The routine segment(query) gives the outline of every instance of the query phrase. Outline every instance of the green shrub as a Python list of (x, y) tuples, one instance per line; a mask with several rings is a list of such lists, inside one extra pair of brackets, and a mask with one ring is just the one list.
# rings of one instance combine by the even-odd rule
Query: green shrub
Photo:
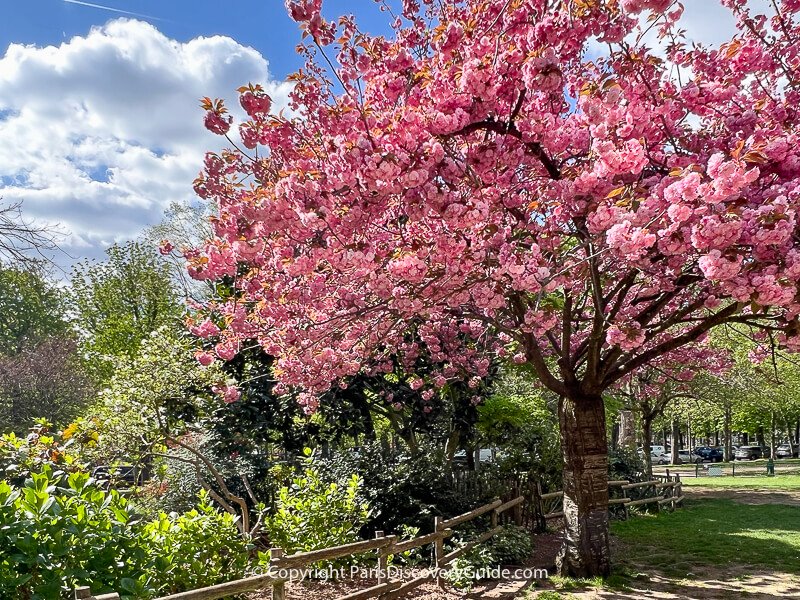
[(183, 514), (160, 514), (158, 518), (145, 526), (143, 534), (152, 562), (150, 566), (154, 587), (159, 594), (175, 593), (243, 577), (247, 569), (249, 546), (238, 530), (233, 515), (218, 511), (211, 503), (207, 493), (203, 490), (199, 496), (198, 507)]
[[(461, 589), (470, 589), (475, 582), (492, 569), (501, 565), (514, 564), (520, 564), (529, 557), (533, 549), (533, 544), (531, 536), (524, 528), (508, 524), (487, 542), (473, 548), (454, 560), (451, 569), (443, 576), (455, 587)], [(460, 540), (455, 542), (456, 547), (461, 544)]]
[(490, 548), (484, 545), (479, 545), (453, 561), (450, 568), (444, 575), (444, 579), (458, 589), (469, 590), (480, 577), (480, 574), (489, 570), (496, 564)]
[(293, 478), (290, 483), (280, 488), (276, 496), (273, 513), (264, 517), (264, 528), (272, 545), (281, 548), (288, 554), (354, 542), (359, 540), (359, 530), (369, 516), (369, 505), (360, 495), (362, 479), (354, 473), (341, 483), (324, 481), (310, 452), (306, 449), (301, 473)]
[(182, 515), (162, 515), (154, 522), (144, 523), (126, 499), (117, 492), (98, 489), (86, 473), (77, 472), (66, 476), (54, 476), (50, 465), (43, 465), (41, 473), (34, 473), (20, 486), (13, 486), (6, 481), (0, 481), (0, 597), (24, 600), (52, 600), (58, 598), (71, 598), (76, 586), (89, 585), (95, 594), (117, 591), (125, 598), (145, 598), (214, 584), (244, 575), (248, 560), (247, 545), (239, 535), (232, 516), (217, 511), (203, 495), (199, 507)]
[(36, 421), (27, 436), (19, 437), (13, 433), (3, 434), (0, 438), (0, 477), (15, 485), (21, 485), (34, 473), (40, 473), (45, 467), (49, 467), (52, 473), (58, 476), (66, 473), (86, 471), (88, 467), (79, 457), (79, 452), (74, 451), (81, 449), (81, 441), (93, 443), (93, 439), (83, 440), (69, 435), (69, 427), (66, 431), (67, 435), (52, 431), (52, 426), (46, 421), (41, 419)]
[(146, 593), (148, 552), (138, 535), (136, 518), (129, 509), (127, 500), (114, 491), (107, 493), (92, 486), (86, 473), (73, 473), (66, 478), (66, 488), (60, 488), (47, 465), (41, 473), (33, 473), (23, 487), (15, 488), (4, 481), (0, 481), (0, 597), (37, 600), (69, 597), (76, 585), (91, 585), (94, 592), (125, 591), (140, 596)]
[(647, 480), (644, 462), (635, 449), (627, 447), (620, 447), (609, 452), (608, 460), (609, 462), (609, 480), (620, 480), (624, 479), (635, 482)]
[(512, 524), (508, 524), (488, 542), (495, 564), (506, 565), (517, 565), (529, 558), (533, 550), (533, 541), (529, 532), (524, 528)]
[(341, 481), (352, 473), (357, 473), (364, 479), (359, 495), (371, 508), (370, 517), (361, 533), (362, 537), (371, 537), (376, 530), (383, 530), (386, 534), (399, 533), (403, 525), (419, 528), (422, 533), (431, 533), (435, 516), (451, 517), (468, 511), (492, 499), (501, 491), (493, 487), (488, 468), (486, 474), (475, 474), (482, 479), (468, 490), (458, 489), (442, 453), (432, 446), (425, 446), (415, 455), (405, 452), (390, 454), (383, 450), (378, 443), (364, 445), (359, 453), (344, 451), (336, 454), (330, 458), (318, 460), (319, 467), (326, 481)]

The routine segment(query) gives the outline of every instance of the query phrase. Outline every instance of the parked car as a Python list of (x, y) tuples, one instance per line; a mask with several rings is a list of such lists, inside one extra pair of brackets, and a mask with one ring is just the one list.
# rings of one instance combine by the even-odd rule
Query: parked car
[(697, 459), (690, 452), (688, 449), (682, 449), (678, 451), (677, 464), (685, 464), (692, 463)]
[[(651, 455), (656, 454), (669, 454), (669, 448), (662, 445), (651, 445), (650, 447)], [(643, 456), (643, 451), (644, 453), (643, 447), (637, 447), (637, 451), (640, 456)]]
[[(670, 463), (670, 458), (664, 451), (664, 446), (651, 446), (651, 451), (650, 455), (651, 459), (651, 464), (661, 465), (665, 465)], [(642, 460), (644, 457), (644, 452), (643, 448), (638, 448), (637, 452)]]
[(103, 485), (116, 487), (123, 486), (133, 486), (141, 483), (143, 478), (141, 470), (134, 466), (130, 465), (111, 466), (105, 465), (101, 465), (93, 469), (92, 476), (96, 480)]
[[(479, 452), (479, 459), (481, 463), (490, 463), (500, 459), (503, 455), (502, 449), (482, 448)], [(467, 454), (465, 450), (458, 450), (453, 456), (453, 462), (457, 464), (466, 465), (467, 463)]]
[(776, 448), (776, 458), (798, 458), (798, 447), (790, 444), (782, 444)]
[(735, 460), (752, 460), (762, 458), (768, 458), (770, 454), (769, 448), (764, 447), (757, 445), (743, 445), (737, 449), (734, 456)]
[(702, 446), (694, 449), (693, 453), (697, 458), (694, 462), (721, 462), (723, 459), (723, 452), (721, 448), (715, 447)]

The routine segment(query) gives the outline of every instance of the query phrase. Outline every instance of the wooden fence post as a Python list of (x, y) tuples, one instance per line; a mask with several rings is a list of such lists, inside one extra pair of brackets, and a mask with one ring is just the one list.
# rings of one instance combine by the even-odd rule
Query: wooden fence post
[(91, 599), (92, 595), (91, 590), (89, 586), (83, 586), (75, 588), (74, 595), (75, 600)]
[(535, 488), (533, 490), (533, 496), (532, 507), (534, 515), (534, 531), (538, 532), (542, 532), (546, 531), (546, 520), (544, 517), (545, 513), (543, 504), (541, 483), (537, 480)]
[(434, 545), (434, 557), (435, 577), (437, 585), (444, 588), (444, 582), (441, 577), (440, 570), (443, 565), (444, 550), (444, 546), (443, 525), (442, 527), (443, 518), (437, 515), (434, 519), (434, 530), (437, 535)]
[[(281, 579), (276, 579), (272, 586), (272, 595), (271, 593), (272, 600), (285, 600), (286, 595), (285, 586), (285, 581)], [(277, 563), (279, 559), (283, 557), (284, 553), (282, 548), (272, 548), (270, 551), (270, 561), (277, 569)]]
[[(522, 501), (513, 507), (513, 512), (512, 514), (515, 525), (519, 526), (523, 526), (523, 522)], [(513, 491), (515, 491), (514, 498), (520, 497), (522, 493), (521, 488), (518, 484)]]
[[(386, 548), (377, 548), (378, 560), (377, 566), (378, 570), (378, 575), (377, 580), (378, 584), (385, 583), (388, 579), (388, 555), (386, 552)], [(384, 531), (378, 530), (375, 534), (376, 539), (384, 538)]]

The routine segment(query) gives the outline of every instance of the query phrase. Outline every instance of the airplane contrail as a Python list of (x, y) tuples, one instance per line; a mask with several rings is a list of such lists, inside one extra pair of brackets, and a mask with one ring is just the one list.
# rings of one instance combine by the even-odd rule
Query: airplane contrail
[(89, 7), (113, 12), (123, 14), (145, 18), (160, 21), (161, 19), (152, 16), (129, 11), (119, 9), (111, 7), (83, 1), (79, 0), (62, 0), (66, 3)]

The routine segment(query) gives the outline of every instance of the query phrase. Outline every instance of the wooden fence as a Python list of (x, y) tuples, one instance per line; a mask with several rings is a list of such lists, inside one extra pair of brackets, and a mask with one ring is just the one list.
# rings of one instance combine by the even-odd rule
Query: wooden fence
[[(399, 541), (395, 535), (386, 536), (379, 530), (375, 539), (285, 556), (281, 548), (272, 548), (269, 573), (162, 597), (155, 600), (211, 600), (272, 587), (272, 600), (286, 600), (285, 585), (288, 579), (279, 575), (289, 570), (306, 568), (319, 562), (370, 552), (376, 552), (378, 578), (377, 585), (342, 596), (336, 600), (361, 600), (371, 598), (390, 600), (401, 596), (428, 581), (439, 580), (441, 570), (454, 560), (479, 544), (487, 541), (502, 529), (501, 522), (513, 522), (541, 530), (546, 528), (548, 521), (563, 518), (563, 491), (543, 492), (540, 484), (531, 480), (525, 485), (518, 485), (514, 497), (506, 502), (499, 499), (451, 519), (434, 518), (434, 532), (409, 540)], [(652, 505), (658, 510), (665, 509), (673, 510), (684, 501), (680, 476), (676, 474), (657, 477), (649, 481), (634, 483), (625, 480), (609, 481), (609, 511), (621, 510), (624, 517), (628, 518), (630, 507)], [(408, 581), (390, 581), (387, 576), (388, 556), (433, 544), (435, 568), (428, 573)], [(490, 527), (484, 533), (462, 546), (445, 554), (444, 542), (454, 534), (454, 528), (489, 513)], [(79, 600), (119, 600), (119, 595), (115, 593), (93, 596), (88, 586), (75, 590), (75, 598)]]
[[(613, 480), (608, 482), (609, 488), (609, 511), (615, 511), (620, 507), (625, 518), (629, 517), (629, 507), (652, 505), (658, 510), (665, 508), (672, 510), (681, 505), (684, 499), (679, 475), (670, 476), (666, 475), (655, 477), (649, 481), (633, 483), (626, 480)], [(541, 486), (537, 483), (532, 498), (533, 512), (538, 525), (537, 529), (543, 529), (549, 520), (563, 518), (563, 491), (556, 491), (542, 494)]]
[[(272, 548), (268, 573), (163, 597), (155, 600), (211, 600), (272, 587), (272, 600), (286, 600), (285, 584), (289, 580), (282, 575), (292, 569), (306, 568), (321, 561), (331, 560), (368, 552), (376, 552), (378, 578), (377, 585), (342, 596), (336, 600), (360, 600), (370, 598), (388, 600), (399, 597), (428, 581), (439, 580), (441, 570), (454, 560), (479, 544), (487, 541), (502, 529), (501, 521), (512, 521), (521, 524), (523, 496), (519, 495), (505, 503), (499, 499), (461, 515), (448, 519), (434, 518), (434, 532), (413, 539), (400, 541), (394, 535), (384, 536), (383, 532), (377, 531), (375, 539), (285, 556), (281, 548)], [(424, 575), (408, 581), (388, 580), (388, 556), (431, 544), (434, 548), (434, 564), (436, 568)], [(489, 512), (490, 528), (481, 535), (462, 546), (445, 554), (444, 541), (452, 536), (454, 528)], [(83, 587), (76, 590), (74, 598), (82, 600), (120, 600), (116, 593), (93, 597), (89, 588)]]

